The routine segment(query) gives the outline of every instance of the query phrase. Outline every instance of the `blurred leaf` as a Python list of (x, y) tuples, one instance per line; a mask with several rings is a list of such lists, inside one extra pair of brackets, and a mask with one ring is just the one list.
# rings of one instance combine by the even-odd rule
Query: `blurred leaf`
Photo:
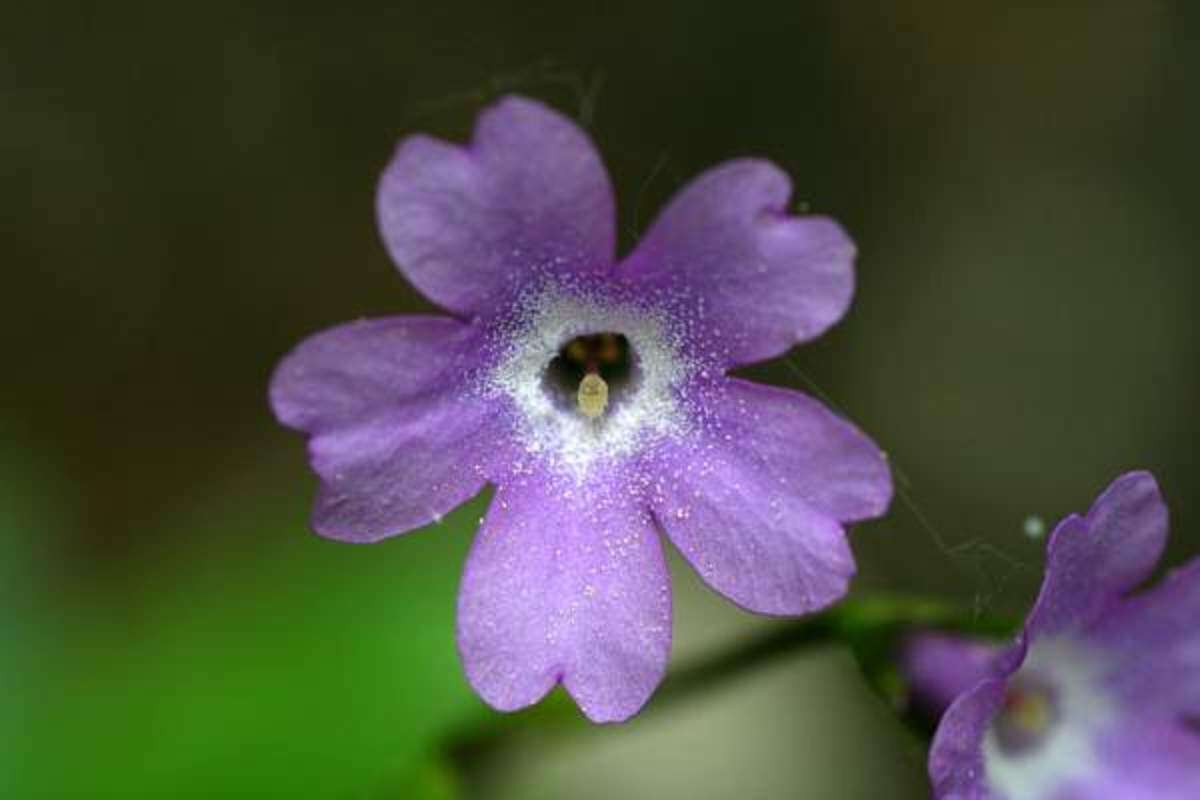
[[(60, 638), (46, 656), (37, 683), (39, 710), (30, 728), (19, 779), (22, 793), (101, 795), (262, 794), (313, 797), (364, 797), (388, 775), (414, 769), (440, 731), (486, 714), (461, 677), (453, 641), (454, 603), (459, 570), (482, 506), (478, 500), (429, 529), (372, 546), (352, 546), (322, 540), (308, 532), (299, 493), (280, 503), (267, 486), (242, 486), (162, 527), (164, 555), (145, 561), (120, 597), (83, 595), (67, 600)], [(429, 779), (417, 796), (450, 797), (450, 784)], [(199, 542), (205, 548), (169, 553), (171, 542)]]
[(462, 795), (459, 777), (453, 766), (441, 755), (433, 753), (417, 760), (406, 769), (394, 775), (385, 777), (369, 796), (371, 800), (454, 800)]
[(9, 429), (0, 432), (4, 447), (0, 451), (0, 570), (0, 691), (4, 698), (4, 710), (0, 718), (0, 797), (19, 796), (16, 775), (29, 723), (37, 700), (33, 682), (37, 664), (36, 654), (50, 634), (45, 598), (35, 590), (46, 578), (46, 548), (73, 518), (70, 488), (48, 462), (43, 451)]

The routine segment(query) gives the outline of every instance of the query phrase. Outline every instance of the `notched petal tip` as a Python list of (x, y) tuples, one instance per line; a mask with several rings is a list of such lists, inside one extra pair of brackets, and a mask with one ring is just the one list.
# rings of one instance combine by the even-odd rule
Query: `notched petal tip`
[(312, 526), (322, 537), (351, 542), (371, 542), (427, 525), (481, 491), (487, 460), (479, 454), (495, 452), (500, 440), (490, 411), (461, 392), (463, 365), (470, 362), (477, 341), (474, 329), (445, 317), (411, 316), (360, 320), (322, 331), (302, 341), (277, 367), (269, 391), (271, 405), (282, 423), (308, 434), (309, 461), (322, 482), (312, 516)]
[(711, 187), (727, 191), (745, 192), (746, 202), (738, 206), (730, 206), (733, 211), (747, 214), (752, 217), (767, 213), (789, 215), (788, 206), (793, 190), (790, 176), (775, 163), (766, 159), (753, 157), (743, 157), (729, 160), (711, 167), (700, 174), (684, 191), (693, 190), (699, 192)]
[(1089, 529), (1084, 515), (1076, 512), (1072, 512), (1065, 516), (1055, 525), (1047, 539), (1047, 560), (1050, 561), (1054, 553), (1066, 547), (1075, 539), (1088, 536)]
[[(589, 722), (599, 725), (612, 725), (627, 722), (645, 710), (654, 691), (665, 675), (665, 668), (651, 687), (636, 696), (626, 695), (614, 698), (597, 697), (592, 688), (573, 679), (572, 674), (559, 669), (549, 676), (539, 685), (523, 685), (505, 684), (490, 676), (474, 675), (470, 669), (464, 669), (464, 675), (474, 691), (490, 708), (502, 713), (515, 713), (539, 704), (557, 690), (563, 691)], [(462, 655), (460, 644), (460, 663), (465, 665), (470, 662)]]
[(554, 666), (537, 674), (530, 673), (521, 657), (515, 657), (506, 669), (497, 670), (488, 655), (477, 651), (474, 635), (459, 627), (456, 643), (465, 677), (472, 688), (487, 705), (500, 712), (507, 713), (517, 712), (537, 704), (559, 687), (568, 695), (587, 719), (594, 724), (614, 724), (627, 721), (644, 709), (666, 673), (666, 656), (650, 653), (644, 659), (649, 665), (649, 671), (635, 672), (626, 677), (611, 671), (611, 665), (602, 665), (597, 673), (580, 664), (570, 667)]
[(1155, 478), (1148, 471), (1133, 471), (1120, 476), (1109, 485), (1090, 508), (1085, 518), (1094, 547), (1107, 550), (1104, 560), (1107, 567), (1099, 577), (1110, 577), (1121, 591), (1129, 591), (1146, 579), (1160, 559), (1167, 543), (1169, 515), (1166, 504)]
[(682, 189), (671, 201), (618, 271), (632, 280), (668, 285), (696, 295), (706, 311), (696, 323), (718, 341), (726, 366), (748, 364), (780, 354), (795, 344), (819, 336), (845, 314), (854, 291), (854, 247), (842, 227), (827, 217), (790, 214), (791, 183), (786, 173), (770, 162), (758, 159), (739, 159), (711, 168)]
[(1086, 515), (1071, 514), (1059, 523), (1049, 538), (1043, 583), (1026, 624), (1026, 630), (1032, 637), (1069, 631), (1082, 632), (1097, 621), (1117, 602), (1149, 577), (1165, 548), (1167, 532), (1167, 509), (1153, 477), (1147, 472), (1139, 471), (1126, 474), (1113, 481), (1092, 505)]
[(850, 280), (849, 289), (853, 290), (853, 265), (858, 253), (857, 247), (843, 226), (831, 217), (820, 215), (796, 215), (788, 214), (777, 223), (795, 228), (795, 233), (803, 235), (807, 243), (807, 253), (814, 263), (824, 264), (827, 270), (841, 274), (845, 273)]
[(512, 675), (505, 677), (480, 668), (482, 661), (474, 654), (460, 627), (456, 636), (456, 644), (464, 676), (472, 689), (486, 705), (501, 713), (514, 713), (536, 705), (548, 696), (561, 682), (561, 673), (551, 669), (540, 678), (524, 674), (517, 676), (518, 665), (514, 665)]
[[(1119, 476), (1105, 489), (1093, 504), (1087, 515), (1089, 523), (1094, 525), (1106, 520), (1110, 515), (1117, 516), (1130, 523), (1136, 522), (1156, 528), (1161, 527), (1165, 539), (1168, 510), (1157, 481), (1149, 471), (1135, 470)], [(1157, 531), (1151, 530), (1146, 532), (1154, 535)]]
[(322, 416), (320, 409), (323, 393), (320, 385), (324, 380), (327, 369), (325, 353), (328, 339), (347, 326), (343, 325), (308, 335), (283, 356), (272, 371), (268, 386), (268, 405), (278, 422), (286, 427), (309, 434)]
[(557, 483), (551, 476), (539, 475), (524, 481), (501, 484), (468, 556), (458, 597), (457, 644), (468, 680), (484, 700), (500, 710), (513, 710), (537, 702), (559, 681), (591, 720), (610, 723), (630, 717), (644, 704), (662, 678), (670, 648), (671, 608), (669, 578), (659, 539), (643, 509), (623, 489), (601, 497)]
[(485, 312), (543, 273), (549, 276), (564, 277), (610, 271), (615, 253), (615, 211), (613, 195), (604, 166), (586, 133), (567, 117), (536, 101), (511, 95), (482, 110), (468, 145), (451, 144), (422, 135), (409, 136), (399, 144), (379, 183), (376, 207), (381, 235), (392, 258), (413, 284), (433, 301), (465, 318)]
[(567, 680), (562, 681), (564, 688), (574, 701), (582, 713), (591, 723), (601, 725), (614, 725), (628, 722), (645, 710), (654, 691), (662, 679), (661, 675), (655, 685), (634, 699), (622, 698), (614, 702), (591, 702), (586, 693), (573, 689)]

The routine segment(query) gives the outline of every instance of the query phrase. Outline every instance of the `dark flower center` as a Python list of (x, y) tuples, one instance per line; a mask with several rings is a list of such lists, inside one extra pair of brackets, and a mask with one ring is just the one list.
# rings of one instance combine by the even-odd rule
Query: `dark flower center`
[(565, 343), (546, 368), (543, 378), (543, 387), (558, 406), (592, 419), (598, 419), (633, 394), (639, 379), (639, 371), (636, 357), (626, 336), (620, 333), (602, 332), (576, 337)]
[(993, 722), (993, 729), (998, 746), (1009, 755), (1023, 755), (1040, 745), (1059, 718), (1059, 710), (1055, 692), (1051, 687), (1036, 679), (1027, 677), (1019, 677), (1010, 684), (1005, 695), (1003, 706)]

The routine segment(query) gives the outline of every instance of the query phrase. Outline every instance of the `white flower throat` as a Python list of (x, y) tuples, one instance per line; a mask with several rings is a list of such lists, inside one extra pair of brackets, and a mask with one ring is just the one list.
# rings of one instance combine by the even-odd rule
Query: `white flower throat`
[(1094, 744), (1115, 718), (1112, 700), (1103, 689), (1104, 659), (1082, 643), (1061, 637), (1034, 642), (1020, 670), (1010, 678), (1005, 704), (986, 733), (982, 744), (988, 784), (1008, 800), (1051, 800), (1065, 783), (1096, 771), (1099, 758)]
[(627, 459), (660, 437), (681, 432), (688, 425), (678, 391), (692, 370), (663, 312), (631, 301), (619, 301), (551, 285), (522, 299), (513, 315), (499, 327), (500, 354), (486, 382), (486, 390), (508, 399), (515, 415), (517, 439), (525, 451), (558, 473), (581, 483), (599, 464)]

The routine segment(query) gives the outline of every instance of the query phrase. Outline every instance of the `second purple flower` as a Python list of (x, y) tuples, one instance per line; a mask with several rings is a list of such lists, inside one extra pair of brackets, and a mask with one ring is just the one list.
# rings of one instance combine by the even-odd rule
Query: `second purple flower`
[(1154, 478), (1147, 472), (1130, 472), (1116, 479), (1084, 515), (1072, 514), (1058, 524), (1048, 542), (1046, 568), (1040, 592), (1014, 643), (1000, 646), (944, 634), (924, 634), (910, 642), (904, 667), (919, 703), (942, 715), (930, 754), (929, 771), (937, 800), (1192, 800), (1200, 796), (1200, 630), (1200, 559), (1194, 559), (1154, 587), (1134, 593), (1155, 568), (1167, 542), (1167, 509)]
[(312, 523), (323, 536), (365, 543), (425, 526), (493, 483), (497, 491), (466, 563), (458, 604), (458, 646), (469, 681), (488, 703), (506, 711), (533, 704), (560, 681), (594, 721), (623, 721), (641, 708), (664, 675), (671, 639), (671, 597), (659, 532), (664, 532), (712, 588), (754, 613), (793, 615), (821, 609), (843, 596), (855, 568), (843, 525), (882, 514), (891, 498), (891, 480), (884, 456), (866, 436), (804, 394), (730, 378), (727, 369), (773, 357), (821, 333), (843, 316), (852, 295), (854, 246), (836, 222), (788, 215), (789, 179), (768, 161), (738, 160), (713, 168), (680, 191), (629, 257), (616, 259), (614, 200), (603, 165), (585, 134), (564, 117), (529, 99), (509, 98), (484, 111), (466, 148), (416, 135), (403, 141), (379, 184), (378, 221), (389, 252), (412, 283), (450, 315), (393, 317), (349, 323), (307, 339), (280, 364), (271, 384), (271, 403), (280, 421), (309, 434), (312, 464), (322, 481)]

